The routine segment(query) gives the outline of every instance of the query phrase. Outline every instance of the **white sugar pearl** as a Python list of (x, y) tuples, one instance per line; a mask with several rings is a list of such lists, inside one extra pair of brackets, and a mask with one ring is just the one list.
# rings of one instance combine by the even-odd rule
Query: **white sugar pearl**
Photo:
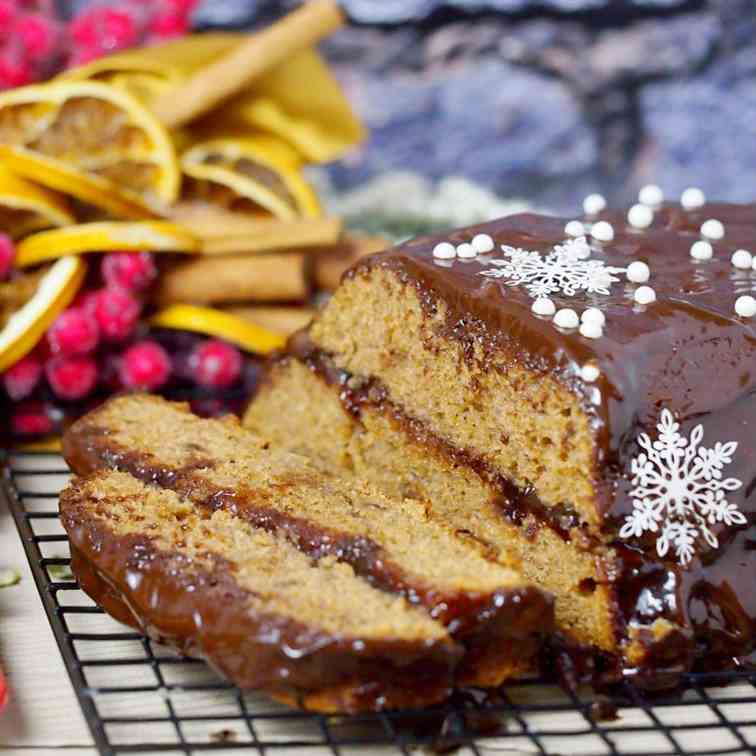
[(557, 311), (554, 303), (549, 297), (540, 297), (534, 301), (531, 307), (532, 312), (538, 315), (550, 317)]
[(432, 253), (435, 258), (440, 259), (453, 259), (456, 255), (456, 249), (450, 242), (442, 242), (435, 245)]
[(562, 308), (556, 312), (553, 319), (553, 323), (558, 327), (568, 329), (577, 328), (580, 322), (576, 311), (570, 308)]
[(476, 251), (480, 254), (485, 254), (494, 250), (494, 240), (490, 235), (482, 233), (473, 237), (471, 244)]
[(753, 255), (748, 251), (744, 249), (738, 249), (733, 254), (731, 258), (731, 262), (734, 267), (745, 270), (751, 269), (753, 262)]
[(628, 267), (626, 273), (628, 280), (633, 283), (644, 283), (648, 281), (650, 277), (650, 268), (645, 262), (639, 261), (633, 261)]
[(706, 204), (706, 198), (704, 192), (699, 188), (695, 187), (691, 187), (684, 190), (680, 198), (680, 202), (684, 210), (693, 210), (702, 207)]
[(595, 382), (600, 375), (600, 369), (595, 365), (591, 364), (587, 364), (582, 367), (581, 372), (581, 376), (583, 380), (589, 383)]
[(478, 253), (473, 245), (469, 243), (463, 243), (458, 245), (456, 249), (456, 254), (458, 258), (465, 259), (470, 259), (476, 257)]
[(701, 261), (710, 260), (713, 256), (713, 246), (707, 241), (702, 241), (700, 240), (693, 243), (690, 249), (690, 256), (695, 259)]
[(579, 328), (579, 333), (586, 338), (596, 339), (601, 337), (603, 333), (603, 329), (598, 324), (591, 322), (582, 322)]
[(603, 211), (607, 206), (607, 200), (600, 194), (594, 193), (594, 194), (587, 195), (583, 201), (583, 208), (586, 215), (595, 215)]
[(627, 215), (628, 223), (633, 227), (637, 229), (644, 229), (648, 228), (652, 225), (654, 218), (654, 214), (652, 208), (643, 204), (636, 204), (631, 207)]
[(643, 205), (650, 205), (654, 207), (664, 202), (664, 193), (658, 185), (654, 184), (646, 184), (638, 193), (638, 201)]
[(614, 238), (614, 230), (611, 224), (605, 221), (600, 221), (592, 225), (591, 232), (591, 236), (598, 241), (603, 242), (611, 242)]
[(575, 252), (578, 259), (584, 260), (590, 258), (592, 251), (590, 246), (586, 238), (583, 236), (573, 239), (569, 247)]
[(745, 295), (739, 297), (736, 301), (734, 306), (736, 314), (741, 317), (753, 317), (756, 313), (756, 298), (749, 295)]
[(658, 206), (664, 201), (664, 195), (662, 189), (657, 185), (650, 184), (641, 188), (639, 192), (638, 199), (641, 204), (651, 206)]
[(656, 294), (653, 288), (646, 286), (640, 286), (634, 293), (634, 300), (639, 304), (644, 305), (652, 303), (656, 300)]
[(585, 229), (584, 224), (577, 220), (570, 220), (565, 226), (564, 232), (567, 236), (574, 237), (579, 237), (585, 235)]
[(589, 323), (596, 324), (602, 329), (606, 321), (604, 313), (599, 309), (595, 307), (589, 307), (581, 314), (581, 322), (585, 324)]
[(719, 220), (713, 219), (708, 219), (700, 226), (700, 233), (706, 238), (712, 240), (719, 240), (723, 238), (725, 234), (725, 230), (723, 225)]

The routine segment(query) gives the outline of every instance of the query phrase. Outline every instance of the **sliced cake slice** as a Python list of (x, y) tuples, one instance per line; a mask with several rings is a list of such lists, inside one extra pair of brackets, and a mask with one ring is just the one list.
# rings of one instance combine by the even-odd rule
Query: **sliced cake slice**
[(350, 566), (354, 572), (375, 587), (400, 596), (424, 609), (449, 629), (452, 636), (466, 646), (467, 653), (457, 672), (458, 683), (490, 686), (531, 668), (542, 638), (552, 627), (552, 599), (525, 581), (513, 568), (491, 560), (483, 548), (458, 536), (453, 529), (428, 517), (427, 505), (411, 500), (391, 500), (365, 483), (320, 472), (303, 457), (275, 449), (242, 428), (234, 417), (206, 421), (193, 415), (187, 408), (155, 397), (135, 396), (115, 398), (71, 426), (64, 440), (64, 454), (72, 469), (80, 475), (107, 468), (126, 472), (153, 486), (173, 491), (208, 512), (227, 512), (252, 526), (287, 538), (298, 550), (316, 560), (331, 558)]
[(314, 561), (279, 534), (269, 532), (224, 509), (210, 511), (171, 491), (151, 486), (124, 472), (102, 471), (74, 481), (60, 496), (61, 519), (70, 538), (73, 569), (83, 589), (117, 618), (193, 656), (203, 657), (242, 689), (262, 689), (278, 699), (313, 710), (349, 712), (430, 704), (445, 699), (454, 683), (454, 671), (463, 653), (442, 625), (403, 598), (376, 589), (354, 574), (354, 569), (332, 557)]

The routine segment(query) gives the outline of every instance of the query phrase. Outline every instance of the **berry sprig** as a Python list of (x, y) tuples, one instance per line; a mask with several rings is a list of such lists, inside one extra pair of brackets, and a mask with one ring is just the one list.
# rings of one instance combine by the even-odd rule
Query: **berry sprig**
[(70, 47), (66, 63), (67, 67), (77, 66), (108, 54), (139, 45), (143, 45), (178, 37), (187, 33), (190, 27), (191, 15), (198, 0), (165, 0), (159, 3), (148, 3), (138, 0), (123, 0), (117, 4), (94, 3), (89, 5), (73, 19), (69, 27)]
[[(58, 430), (61, 416), (84, 410), (89, 402), (118, 391), (158, 391), (178, 386), (197, 387), (204, 393), (225, 392), (246, 382), (244, 357), (236, 347), (216, 338), (204, 339), (174, 331), (170, 337), (149, 338), (143, 306), (158, 273), (153, 255), (147, 252), (115, 252), (103, 254), (88, 285), (54, 321), (34, 350), (10, 366), (0, 377), (0, 391), (11, 403), (11, 430), (14, 435), (25, 438), (45, 436)], [(8, 276), (12, 271), (15, 249), (11, 239), (0, 236), (0, 276)], [(219, 407), (226, 401), (218, 398)]]
[(56, 3), (41, 1), (34, 3), (17, 0), (0, 0), (0, 89), (17, 87), (45, 79), (63, 69), (78, 66), (108, 54), (139, 45), (149, 44), (181, 36), (189, 32), (192, 13), (198, 0), (165, 0), (159, 3), (148, 3), (143, 0), (122, 0), (116, 3), (96, 2), (87, 4), (68, 24), (58, 13)]

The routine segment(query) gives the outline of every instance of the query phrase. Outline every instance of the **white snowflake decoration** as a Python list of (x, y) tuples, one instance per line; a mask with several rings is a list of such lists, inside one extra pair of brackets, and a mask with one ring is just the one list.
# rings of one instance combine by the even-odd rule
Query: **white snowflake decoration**
[(728, 525), (746, 524), (746, 518), (736, 505), (727, 501), (726, 492), (738, 490), (743, 483), (735, 478), (722, 479), (722, 468), (731, 462), (738, 442), (716, 443), (713, 448), (708, 449), (700, 445), (704, 433), (702, 425), (697, 425), (692, 431), (689, 439), (682, 436), (671, 412), (664, 408), (657, 426), (658, 436), (654, 442), (643, 432), (638, 439), (642, 452), (631, 462), (633, 512), (627, 517), (619, 533), (621, 538), (640, 537), (644, 532), (659, 533), (656, 539), (656, 551), (662, 558), (673, 548), (679, 563), (684, 566), (690, 562), (696, 552), (696, 543), (702, 536), (712, 548), (718, 547), (718, 539), (709, 526), (719, 522)]
[(603, 261), (585, 259), (591, 252), (585, 237), (580, 237), (555, 246), (546, 256), (538, 252), (507, 246), (501, 246), (505, 259), (492, 259), (487, 262), (496, 268), (480, 272), (484, 276), (507, 279), (507, 283), (513, 286), (524, 285), (531, 296), (536, 299), (558, 293), (572, 297), (579, 291), (608, 295), (611, 285), (619, 280), (614, 274), (625, 272), (625, 268), (606, 267)]

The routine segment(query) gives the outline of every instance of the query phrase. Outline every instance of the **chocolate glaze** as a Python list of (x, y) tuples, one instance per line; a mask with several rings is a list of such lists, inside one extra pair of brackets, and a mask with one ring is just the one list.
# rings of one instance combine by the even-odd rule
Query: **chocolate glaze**
[[(222, 509), (266, 531), (282, 534), (304, 552), (316, 559), (332, 556), (351, 565), (355, 571), (377, 587), (403, 596), (411, 603), (426, 607), (432, 617), (443, 623), (454, 638), (465, 643), (469, 649), (458, 675), (460, 679), (474, 679), (477, 671), (498, 661), (503, 664), (514, 661), (524, 666), (537, 652), (541, 639), (553, 625), (553, 603), (551, 598), (536, 588), (524, 585), (485, 593), (469, 591), (445, 591), (418, 576), (409, 573), (387, 555), (381, 545), (362, 535), (323, 526), (303, 516), (294, 516), (275, 507), (275, 490), (259, 489), (240, 481), (233, 491), (219, 487), (202, 471), (213, 468), (213, 459), (199, 459), (181, 467), (169, 466), (159, 459), (159, 450), (136, 450), (123, 447), (115, 437), (117, 430), (108, 426), (108, 403), (73, 424), (64, 437), (63, 453), (71, 469), (81, 476), (108, 469), (126, 472), (146, 483), (175, 491), (209, 513)], [(271, 489), (297, 484), (297, 479), (278, 481)], [(197, 419), (197, 438), (201, 437), (204, 420)], [(175, 405), (164, 404), (174, 412)]]
[[(460, 343), (466, 359), (475, 360), (473, 347), (483, 348), (483, 370), (504, 370), (516, 363), (536, 373), (552, 375), (580, 399), (595, 436), (595, 464), (592, 473), (604, 537), (617, 543), (619, 555), (614, 576), (618, 601), (617, 636), (626, 639), (629, 626), (646, 626), (663, 617), (682, 629), (677, 648), (681, 669), (694, 657), (707, 667), (746, 663), (756, 644), (756, 323), (734, 315), (735, 298), (756, 289), (756, 272), (735, 270), (729, 258), (738, 247), (756, 251), (756, 205), (711, 204), (690, 213), (673, 204), (658, 209), (651, 229), (640, 231), (627, 227), (624, 212), (608, 211), (600, 216), (615, 227), (614, 242), (593, 245), (592, 258), (620, 268), (637, 259), (648, 263), (657, 300), (648, 306), (635, 305), (631, 296), (635, 286), (622, 278), (611, 286), (609, 295), (551, 296), (557, 307), (600, 307), (607, 319), (602, 338), (590, 339), (556, 328), (550, 320), (531, 313), (532, 298), (524, 288), (480, 275), (497, 252), (471, 260), (436, 261), (431, 252), (438, 241), (464, 242), (481, 232), (491, 234), (496, 244), (546, 252), (565, 239), (563, 219), (521, 214), (440, 236), (420, 238), (359, 262), (346, 276), (368, 275), (372, 269), (385, 268), (416, 289), (425, 312), (434, 315), (441, 300), (449, 308), (443, 335)], [(725, 474), (744, 483), (727, 497), (748, 518), (748, 524), (734, 527), (715, 525), (719, 548), (697, 544), (697, 554), (686, 568), (657, 556), (653, 539), (620, 543), (617, 531), (632, 508), (629, 463), (639, 452), (637, 437), (642, 431), (655, 438), (661, 408), (671, 409), (686, 437), (698, 423), (704, 426), (704, 446), (735, 440), (739, 447)], [(721, 219), (727, 231), (724, 240), (714, 243), (714, 259), (703, 262), (694, 261), (688, 252), (706, 218)], [(590, 362), (600, 367), (600, 377), (589, 384), (580, 378), (580, 367)], [(627, 669), (628, 675), (641, 674), (641, 669)]]
[(117, 536), (87, 511), (86, 497), (77, 480), (61, 494), (61, 518), (71, 541), (72, 567), (84, 590), (115, 617), (191, 656), (203, 657), (242, 689), (266, 689), (275, 696), (297, 700), (311, 693), (329, 693), (335, 706), (346, 711), (373, 710), (441, 701), (450, 694), (455, 665), (463, 652), (447, 640), (413, 642), (390, 639), (381, 640), (333, 636), (283, 615), (265, 615), (249, 609), (247, 592), (233, 578), (233, 567), (216, 555), (212, 570), (199, 566), (183, 555), (159, 550), (147, 535)]

